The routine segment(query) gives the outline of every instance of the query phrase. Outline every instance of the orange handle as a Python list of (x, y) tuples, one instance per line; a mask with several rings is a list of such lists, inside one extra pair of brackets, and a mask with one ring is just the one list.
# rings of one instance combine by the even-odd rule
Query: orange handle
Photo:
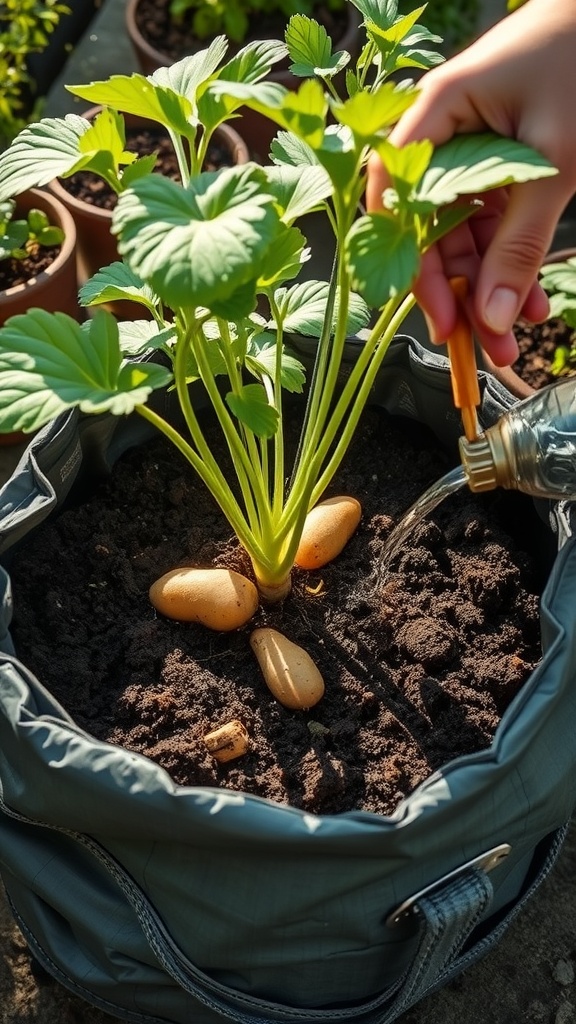
[(474, 441), (480, 434), (476, 410), (481, 400), (477, 371), (473, 334), (464, 310), (463, 302), (468, 291), (468, 281), (464, 276), (450, 279), (450, 284), (457, 300), (458, 310), (458, 320), (454, 330), (447, 340), (447, 347), (450, 364), (453, 397), (456, 408), (460, 409), (465, 434), (468, 441)]

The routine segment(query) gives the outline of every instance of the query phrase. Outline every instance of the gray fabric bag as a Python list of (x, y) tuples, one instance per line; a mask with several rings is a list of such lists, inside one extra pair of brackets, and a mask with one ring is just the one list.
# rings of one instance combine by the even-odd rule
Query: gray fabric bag
[[(15, 917), (36, 957), (57, 980), (107, 1012), (144, 1024), (196, 1024), (280, 1022), (386, 1024), (488, 950), (552, 866), (574, 807), (576, 750), (575, 621), (576, 552), (571, 504), (542, 503), (542, 537), (556, 535), (558, 550), (541, 603), (542, 661), (506, 712), (491, 747), (450, 762), (420, 785), (389, 818), (363, 812), (317, 817), (249, 796), (222, 790), (178, 787), (154, 762), (88, 736), (14, 655), (10, 634), (11, 602), (9, 576), (3, 569), (0, 630), (0, 870)], [(51, 424), (34, 439), (1, 495), (0, 546), (7, 566), (12, 548), (64, 502), (82, 466), (102, 472), (128, 447), (149, 437), (145, 423), (68, 415)], [(401, 337), (393, 344), (374, 390), (375, 403), (432, 427), (444, 445), (454, 446), (461, 427), (452, 403), (446, 360)], [(515, 401), (492, 376), (482, 374), (481, 422), (488, 426)]]

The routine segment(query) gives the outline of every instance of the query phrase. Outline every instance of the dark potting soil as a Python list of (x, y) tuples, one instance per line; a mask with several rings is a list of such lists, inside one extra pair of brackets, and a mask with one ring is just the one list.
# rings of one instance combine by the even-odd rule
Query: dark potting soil
[[(187, 55), (209, 46), (214, 36), (199, 40), (191, 30), (191, 19), (184, 17), (177, 22), (170, 14), (170, 0), (140, 0), (135, 13), (136, 24), (142, 36), (151, 46), (168, 58), (170, 62), (179, 60)], [(274, 39), (283, 40), (287, 22), (287, 18), (278, 11), (268, 12), (260, 10), (253, 20), (253, 25), (247, 35), (245, 43), (262, 39)], [(314, 7), (314, 18), (323, 25), (331, 38), (336, 41), (344, 37), (348, 23), (346, 9), (332, 12), (325, 4), (319, 3)], [(231, 45), (230, 54), (240, 47)], [(276, 69), (282, 65), (275, 65)]]
[[(26, 542), (11, 569), (14, 591), (14, 641), (23, 660), (84, 729), (97, 737), (145, 754), (165, 767), (176, 782), (242, 790), (321, 814), (358, 808), (387, 814), (424, 779), (451, 758), (489, 745), (501, 716), (540, 658), (537, 594), (543, 583), (531, 551), (537, 549), (530, 501), (501, 492), (479, 498), (460, 491), (417, 528), (375, 588), (375, 568), (384, 538), (417, 496), (452, 464), (423, 429), (373, 410), (366, 413), (345, 463), (329, 493), (352, 493), (362, 502), (363, 514), (358, 531), (336, 561), (313, 573), (295, 569), (292, 593), (280, 608), (260, 609), (248, 626), (227, 634), (158, 617), (148, 602), (148, 587), (164, 572), (180, 565), (227, 566), (252, 576), (250, 565), (214, 502), (177, 452), (161, 438), (128, 452), (89, 498), (61, 513)], [(248, 642), (252, 628), (265, 624), (275, 627), (310, 653), (324, 675), (326, 694), (308, 713), (284, 709), (267, 690)], [(203, 735), (232, 719), (240, 719), (251, 737), (247, 755), (219, 766), (204, 746)], [(520, 524), (532, 540), (527, 551), (517, 537)], [(214, 444), (216, 426), (206, 431)]]
[(540, 388), (557, 381), (558, 377), (551, 372), (551, 368), (557, 346), (562, 345), (570, 348), (573, 333), (563, 320), (555, 318), (549, 320), (542, 324), (535, 325), (520, 323), (515, 326), (515, 334), (520, 351), (518, 360), (513, 364), (513, 369), (524, 381), (536, 389)]
[[(157, 159), (154, 169), (154, 173), (160, 173), (176, 181), (181, 180), (176, 154), (168, 134), (159, 127), (126, 128), (126, 149), (142, 157), (156, 153)], [(113, 210), (117, 202), (117, 195), (106, 182), (92, 172), (81, 171), (65, 179), (60, 179), (60, 184), (77, 199), (108, 210)], [(233, 165), (233, 159), (229, 150), (216, 139), (212, 138), (203, 167), (203, 171), (213, 171)]]
[(23, 260), (7, 259), (0, 261), (0, 292), (16, 286), (26, 284), (48, 269), (60, 253), (60, 246), (39, 247), (32, 252)]

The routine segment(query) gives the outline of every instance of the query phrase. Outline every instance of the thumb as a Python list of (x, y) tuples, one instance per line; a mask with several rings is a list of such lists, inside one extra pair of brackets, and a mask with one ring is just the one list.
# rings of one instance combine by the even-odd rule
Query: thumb
[(535, 283), (544, 258), (549, 249), (556, 226), (571, 194), (556, 178), (511, 186), (505, 212), (483, 256), (475, 292), (476, 313), (481, 323), (497, 336), (508, 333), (521, 313), (531, 320), (537, 321), (546, 318), (548, 305), (544, 293)]

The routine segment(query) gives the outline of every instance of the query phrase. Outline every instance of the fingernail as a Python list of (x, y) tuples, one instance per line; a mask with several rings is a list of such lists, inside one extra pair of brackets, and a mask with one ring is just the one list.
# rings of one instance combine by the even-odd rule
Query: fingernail
[(487, 326), (496, 334), (504, 334), (510, 330), (517, 316), (518, 304), (518, 297), (515, 291), (506, 287), (497, 287), (492, 293), (485, 307), (484, 318)]

